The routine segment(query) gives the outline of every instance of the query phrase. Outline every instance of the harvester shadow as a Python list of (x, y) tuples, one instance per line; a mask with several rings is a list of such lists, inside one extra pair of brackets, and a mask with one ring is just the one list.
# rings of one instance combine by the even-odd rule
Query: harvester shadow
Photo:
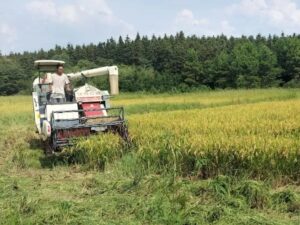
[(56, 154), (45, 154), (41, 157), (40, 158), (40, 163), (43, 169), (44, 168), (53, 168), (57, 166), (63, 166), (70, 165), (68, 158), (63, 154), (58, 154), (54, 153)]
[(52, 168), (56, 166), (68, 165), (70, 164), (67, 156), (61, 153), (56, 154), (47, 154), (46, 149), (45, 143), (39, 138), (33, 138), (29, 140), (29, 146), (30, 150), (39, 151), (43, 152), (39, 158), (40, 164), (42, 168)]
[(29, 148), (32, 150), (39, 150), (43, 149), (44, 146), (42, 140), (39, 138), (33, 138), (29, 140)]

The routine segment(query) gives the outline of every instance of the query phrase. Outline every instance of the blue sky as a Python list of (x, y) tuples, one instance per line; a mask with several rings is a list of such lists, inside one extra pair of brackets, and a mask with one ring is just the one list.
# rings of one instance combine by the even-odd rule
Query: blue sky
[(1, 3), (0, 14), (0, 51), (5, 54), (12, 51), (17, 52), (37, 50), (42, 48), (48, 49), (58, 44), (64, 46), (69, 43), (78, 44), (98, 43), (112, 37), (116, 38), (120, 35), (134, 37), (138, 31), (142, 35), (153, 35), (174, 34), (181, 30), (188, 34), (194, 34), (199, 36), (224, 34), (229, 36), (254, 35), (259, 33), (264, 35), (286, 33), (300, 33), (300, 0), (212, 0), (208, 1), (192, 0), (134, 0), (128, 1), (120, 0), (10, 0)]

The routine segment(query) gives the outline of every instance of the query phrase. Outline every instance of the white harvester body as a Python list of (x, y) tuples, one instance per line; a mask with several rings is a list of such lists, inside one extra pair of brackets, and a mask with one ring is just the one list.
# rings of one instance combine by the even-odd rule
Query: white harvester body
[[(50, 84), (42, 80), (40, 73), (46, 73), (48, 77), (52, 71), (54, 73), (58, 65), (64, 65), (64, 61), (50, 60), (39, 60), (34, 63), (39, 72), (39, 77), (33, 81), (33, 94), (32, 92), (35, 122), (37, 130), (44, 141), (48, 141), (53, 149), (70, 144), (70, 140), (76, 137), (87, 136), (94, 132), (114, 131), (119, 133), (122, 137), (127, 138), (127, 130), (124, 118), (123, 108), (111, 108), (109, 102), (109, 92), (100, 90), (92, 85), (86, 84), (73, 90), (72, 96), (71, 100), (64, 102), (55, 104), (50, 102), (51, 91)], [(109, 79), (111, 93), (115, 95), (119, 94), (118, 75), (118, 69), (115, 65), (110, 67), (103, 67), (74, 73), (66, 74), (70, 80), (82, 78), (88, 78), (107, 75)]]

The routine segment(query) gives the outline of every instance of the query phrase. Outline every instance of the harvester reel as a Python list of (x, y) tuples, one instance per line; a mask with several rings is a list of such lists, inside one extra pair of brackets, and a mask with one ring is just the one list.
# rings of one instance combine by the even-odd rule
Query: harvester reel
[(113, 133), (118, 134), (126, 143), (130, 143), (131, 142), (130, 140), (128, 128), (127, 124), (123, 123), (123, 124), (111, 126), (110, 129)]

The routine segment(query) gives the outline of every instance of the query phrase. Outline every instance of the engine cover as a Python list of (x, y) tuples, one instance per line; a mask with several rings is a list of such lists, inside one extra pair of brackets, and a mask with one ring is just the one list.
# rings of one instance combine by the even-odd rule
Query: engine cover
[(102, 101), (102, 92), (98, 89), (95, 87), (88, 84), (85, 84), (85, 85), (76, 89), (75, 90), (75, 98), (77, 102), (98, 102)]

